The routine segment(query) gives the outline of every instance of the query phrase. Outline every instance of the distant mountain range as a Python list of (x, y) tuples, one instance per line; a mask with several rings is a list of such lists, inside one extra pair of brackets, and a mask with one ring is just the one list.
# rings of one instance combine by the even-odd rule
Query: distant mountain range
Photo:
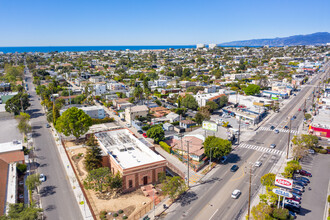
[(320, 45), (328, 43), (330, 43), (330, 33), (326, 32), (319, 32), (315, 33), (306, 35), (298, 35), (287, 37), (280, 38), (266, 39), (256, 39), (240, 41), (234, 41), (220, 44), (220, 46), (266, 46), (264, 45), (273, 46), (285, 46), (306, 45)]

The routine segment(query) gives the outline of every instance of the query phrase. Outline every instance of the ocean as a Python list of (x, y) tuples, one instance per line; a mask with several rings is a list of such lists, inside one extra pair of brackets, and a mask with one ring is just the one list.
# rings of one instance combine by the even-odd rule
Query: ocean
[(44, 52), (44, 53), (57, 51), (58, 52), (66, 52), (66, 51), (70, 52), (91, 51), (109, 50), (113, 50), (116, 51), (129, 49), (130, 50), (140, 50), (145, 49), (150, 50), (165, 49), (174, 48), (172, 49), (191, 48), (196, 48), (196, 45), (155, 45), (151, 46), (45, 46), (23, 47), (0, 47), (0, 52), (7, 53), (14, 53), (19, 52), (17, 53), (32, 52)]

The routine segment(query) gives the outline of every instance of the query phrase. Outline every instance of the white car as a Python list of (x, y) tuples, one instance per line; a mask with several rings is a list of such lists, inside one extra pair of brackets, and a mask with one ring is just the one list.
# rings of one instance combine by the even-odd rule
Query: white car
[(236, 199), (240, 196), (241, 192), (240, 190), (236, 189), (232, 192), (231, 197), (235, 199)]
[(44, 174), (40, 174), (39, 178), (40, 182), (45, 182), (46, 180), (46, 176)]
[(126, 125), (129, 129), (131, 126), (128, 122)]
[(262, 162), (258, 161), (257, 162), (256, 161), (254, 166), (256, 167), (260, 167), (262, 164)]

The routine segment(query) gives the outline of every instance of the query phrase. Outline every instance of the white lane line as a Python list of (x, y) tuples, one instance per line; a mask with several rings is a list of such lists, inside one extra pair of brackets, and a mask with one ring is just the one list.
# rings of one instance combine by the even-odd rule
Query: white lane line
[(219, 207), (213, 214), (210, 218), (209, 220), (211, 220), (215, 214), (216, 214), (219, 209)]

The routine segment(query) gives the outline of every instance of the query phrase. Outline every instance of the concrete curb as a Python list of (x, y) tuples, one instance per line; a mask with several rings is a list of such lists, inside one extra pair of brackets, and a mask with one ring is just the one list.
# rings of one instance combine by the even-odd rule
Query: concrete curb
[(52, 125), (52, 134), (56, 144), (58, 152), (62, 161), (62, 163), (66, 172), (66, 175), (72, 188), (75, 197), (81, 212), (81, 214), (83, 217), (83, 219), (89, 220), (93, 219), (93, 216), (89, 207), (86, 201), (86, 199), (79, 185), (79, 184), (69, 160), (67, 157), (64, 147), (61, 142), (61, 139)]

